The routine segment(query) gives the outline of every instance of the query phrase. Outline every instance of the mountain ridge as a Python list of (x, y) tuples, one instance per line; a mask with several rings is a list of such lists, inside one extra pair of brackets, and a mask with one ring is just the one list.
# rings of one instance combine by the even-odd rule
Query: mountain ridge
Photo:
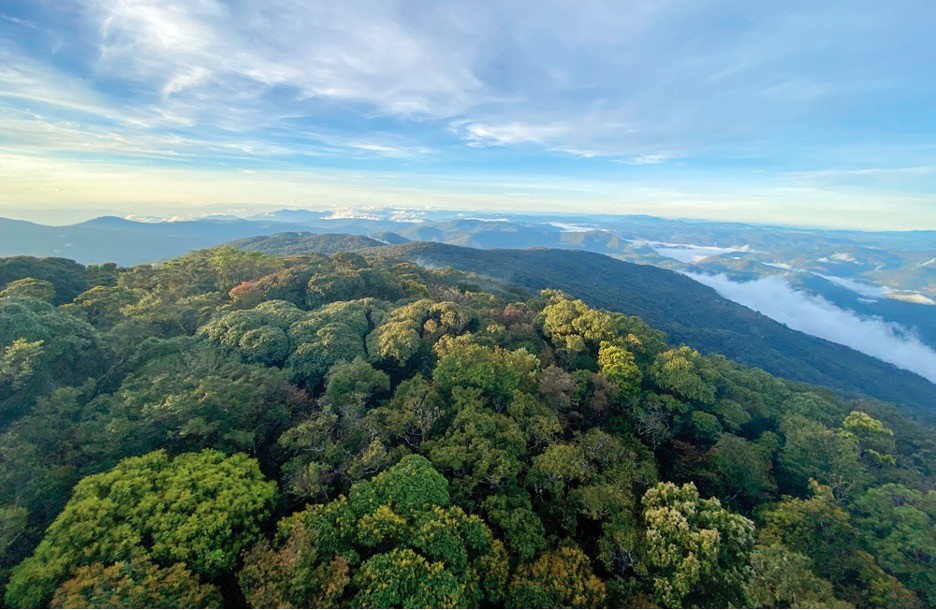
[[(847, 347), (801, 333), (720, 296), (715, 291), (675, 272), (647, 265), (640, 265), (589, 252), (539, 248), (527, 250), (478, 250), (443, 244), (413, 242), (409, 244), (385, 246), (372, 251), (382, 256), (473, 272), (518, 285), (529, 290), (560, 289), (591, 305), (638, 316), (649, 324), (666, 332), (671, 342), (687, 344), (709, 353), (720, 353), (731, 359), (792, 380), (819, 384), (847, 393), (857, 393), (933, 411), (936, 386), (919, 376)], [(544, 272), (558, 264), (564, 264), (563, 274)], [(667, 295), (687, 298), (677, 307)], [(622, 276), (628, 280), (626, 288), (621, 282)]]

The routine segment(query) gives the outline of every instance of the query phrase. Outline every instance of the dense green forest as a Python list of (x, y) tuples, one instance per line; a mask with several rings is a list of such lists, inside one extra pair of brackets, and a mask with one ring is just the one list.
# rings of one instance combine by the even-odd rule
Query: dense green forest
[(906, 417), (898, 407), (788, 380), (677, 344), (637, 317), (591, 308), (574, 295), (548, 289), (531, 298), (522, 288), (451, 269), (431, 269), (373, 253), (282, 257), (218, 247), (156, 265), (125, 269), (22, 257), (0, 260), (0, 579), (7, 607), (188, 607), (601, 606), (936, 607), (936, 493), (932, 492), (936, 445), (932, 425)]

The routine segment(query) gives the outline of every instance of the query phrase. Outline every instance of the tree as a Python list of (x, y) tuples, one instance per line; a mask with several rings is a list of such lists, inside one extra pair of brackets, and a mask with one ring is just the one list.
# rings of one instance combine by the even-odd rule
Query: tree
[(600, 373), (618, 386), (625, 397), (632, 397), (639, 393), (642, 374), (637, 365), (633, 354), (625, 348), (603, 341), (598, 352), (598, 364)]
[(21, 339), (17, 339), (0, 351), (0, 388), (7, 385), (16, 390), (23, 386), (35, 373), (42, 354), (42, 340), (31, 342)]
[(855, 434), (828, 428), (801, 415), (792, 415), (782, 421), (781, 430), (787, 439), (779, 454), (778, 462), (784, 475), (787, 489), (801, 493), (806, 490), (810, 478), (831, 488), (837, 498), (848, 498), (853, 491), (867, 481), (867, 474), (860, 461), (860, 451)]
[(28, 512), (26, 508), (20, 506), (10, 505), (2, 505), (0, 508), (0, 557), (4, 556), (7, 550), (23, 533), (26, 528), (26, 524), (28, 516)]
[(207, 251), (207, 258), (210, 269), (214, 276), (216, 289), (225, 293), (245, 281), (259, 278), (279, 270), (283, 265), (282, 260), (256, 251), (245, 251), (230, 247), (219, 247)]
[(340, 362), (331, 367), (327, 376), (325, 398), (330, 405), (337, 406), (347, 403), (364, 405), (369, 403), (375, 394), (384, 393), (390, 391), (390, 380), (386, 373), (379, 371), (372, 366), (361, 356), (350, 362)]
[(803, 499), (786, 496), (778, 503), (761, 507), (758, 516), (763, 525), (760, 534), (762, 544), (783, 543), (791, 550), (810, 558), (821, 574), (832, 578), (841, 577), (842, 564), (841, 557), (855, 551), (855, 540), (849, 516), (837, 503), (830, 487), (821, 485), (814, 480), (809, 484), (813, 497)]
[(885, 427), (883, 423), (860, 411), (852, 411), (843, 422), (842, 429), (855, 436), (858, 442), (862, 460), (871, 467), (894, 466), (896, 462), (893, 453), (895, 448), (893, 431)]
[(77, 295), (96, 283), (108, 285), (113, 283), (114, 265), (86, 267), (71, 260), (57, 257), (39, 258), (28, 256), (0, 257), (0, 288), (8, 288), (18, 280), (29, 279), (49, 282), (52, 286), (55, 294), (53, 304), (58, 305), (69, 302)]
[(285, 364), (292, 369), (294, 379), (311, 388), (319, 384), (333, 364), (344, 361), (349, 362), (360, 356), (366, 356), (364, 337), (371, 331), (373, 320), (380, 320), (383, 310), (379, 303), (369, 300), (329, 303), (289, 326), (288, 336), (291, 343), (295, 348)]
[(421, 334), (422, 328), (432, 302), (428, 299), (421, 300), (393, 309), (385, 315), (380, 323), (367, 337), (367, 350), (371, 360), (376, 362), (385, 361), (392, 362), (401, 367), (405, 367), (423, 346)]
[(688, 483), (680, 487), (672, 483), (660, 483), (646, 492), (643, 498), (643, 520), (646, 527), (645, 548), (641, 568), (652, 580), (655, 600), (667, 607), (681, 607), (689, 604), (722, 607), (746, 605), (744, 584), (748, 578), (750, 555), (754, 545), (754, 524), (749, 519), (725, 510), (717, 499), (701, 499), (693, 483)]
[(451, 392), (454, 387), (476, 388), (492, 400), (494, 406), (502, 410), (517, 391), (534, 391), (538, 365), (537, 358), (522, 348), (516, 351), (509, 351), (498, 347), (492, 348), (475, 344), (465, 340), (456, 340), (449, 343), (442, 349), (439, 360), (433, 372), (433, 379), (438, 390), (444, 395)]
[(103, 330), (108, 330), (112, 328), (119, 322), (125, 319), (123, 308), (133, 305), (140, 300), (142, 291), (129, 288), (125, 286), (95, 286), (76, 296), (73, 302), (62, 307), (71, 313), (79, 312), (81, 316), (96, 328)]
[(97, 563), (77, 569), (72, 577), (61, 585), (54, 594), (50, 606), (55, 608), (222, 608), (221, 594), (216, 587), (199, 582), (198, 578), (181, 563), (177, 563), (167, 568), (162, 568), (144, 559), (139, 558), (107, 566)]
[(98, 332), (86, 322), (55, 308), (49, 303), (32, 298), (14, 299), (0, 298), (0, 423), (5, 423), (25, 413), (37, 397), (59, 385), (80, 384), (106, 370), (107, 360)]
[(337, 272), (312, 275), (308, 283), (306, 300), (309, 307), (313, 309), (335, 301), (349, 301), (366, 297), (365, 284), (360, 274), (355, 272)]
[(2, 290), (0, 290), (0, 298), (34, 298), (42, 301), (51, 302), (55, 299), (55, 288), (52, 282), (29, 277), (12, 281)]
[(303, 319), (305, 313), (290, 303), (283, 301), (267, 301), (252, 309), (234, 311), (218, 318), (201, 327), (198, 332), (218, 343), (237, 352), (244, 357), (246, 361), (270, 365), (281, 366), (290, 354), (292, 346), (287, 333), (291, 325)]
[(633, 416), (635, 431), (654, 451), (662, 444), (671, 439), (676, 418), (684, 415), (690, 409), (688, 405), (667, 394), (646, 393), (641, 399), (638, 404), (634, 407)]
[(936, 492), (923, 493), (899, 484), (892, 483), (870, 489), (856, 499), (854, 505), (858, 530), (868, 549), (872, 551), (879, 564), (920, 596), (927, 607), (936, 607)]
[(183, 454), (172, 459), (162, 450), (139, 457), (125, 459), (112, 470), (82, 479), (75, 488), (72, 498), (49, 529), (34, 554), (14, 569), (6, 593), (6, 604), (16, 607), (38, 607), (48, 604), (53, 594), (75, 569), (97, 563), (107, 564), (145, 558), (166, 565), (181, 563), (188, 569), (210, 578), (215, 578), (233, 569), (240, 552), (259, 538), (259, 524), (268, 516), (276, 490), (275, 484), (264, 480), (255, 461), (242, 454), (227, 457), (217, 451)]
[(774, 543), (766, 546), (757, 545), (751, 555), (751, 576), (745, 585), (745, 589), (749, 604), (754, 607), (769, 608), (821, 608), (848, 607), (835, 597), (831, 583), (818, 577), (811, 571), (812, 563), (805, 555), (791, 551), (780, 543)]
[(861, 541), (853, 525), (851, 516), (839, 506), (830, 488), (819, 484), (814, 480), (810, 482), (812, 497), (805, 499), (786, 497), (778, 503), (761, 507), (757, 515), (764, 525), (760, 531), (761, 544), (782, 543), (791, 550), (808, 557), (815, 572), (833, 583), (837, 596), (852, 603), (873, 607), (916, 607), (920, 601), (896, 579), (882, 570), (873, 557), (859, 548)]
[(142, 453), (164, 447), (176, 452), (213, 448), (228, 452), (245, 451), (267, 461), (269, 450), (291, 421), (293, 415), (307, 409), (307, 396), (289, 382), (287, 373), (274, 368), (240, 363), (239, 358), (229, 356), (202, 337), (180, 337), (147, 345), (153, 351), (144, 356), (142, 365), (127, 376), (114, 393), (100, 396), (93, 403), (82, 429), (89, 454), (118, 458), (124, 455)]
[(707, 364), (699, 352), (688, 347), (684, 346), (661, 353), (656, 357), (651, 368), (651, 377), (659, 388), (682, 399), (702, 405), (709, 405), (714, 403), (715, 397), (714, 373)]
[(479, 499), (502, 488), (515, 485), (524, 465), (520, 460), (527, 446), (526, 438), (516, 421), (509, 417), (485, 408), (481, 399), (482, 393), (474, 388), (467, 390), (457, 387), (453, 392), (455, 418), (444, 437), (427, 444), (430, 459), (439, 470), (448, 473), (455, 486), (455, 495), (461, 504), (470, 506)]
[(396, 548), (389, 552), (376, 555), (364, 562), (355, 576), (354, 581), (359, 590), (354, 599), (354, 606), (362, 608), (410, 608), (414, 607), (457, 608), (463, 603), (462, 588), (457, 578), (440, 562), (431, 562), (413, 550)]
[(578, 549), (570, 547), (562, 547), (557, 550), (548, 552), (542, 555), (532, 564), (524, 564), (520, 566), (510, 584), (506, 602), (507, 608), (599, 608), (604, 606), (606, 593), (604, 584), (593, 572), (587, 556)]
[(425, 458), (410, 454), (395, 466), (371, 479), (353, 484), (348, 496), (315, 506), (282, 521), (274, 545), (262, 542), (247, 555), (239, 580), (248, 601), (254, 605), (309, 607), (321, 604), (334, 606), (351, 604), (357, 607), (421, 606), (448, 607), (476, 606), (501, 601), (507, 576), (507, 554), (481, 519), (450, 505), (448, 483)]
[(712, 450), (710, 461), (714, 474), (714, 482), (720, 496), (734, 505), (749, 509), (762, 503), (777, 489), (771, 475), (771, 460), (760, 445), (730, 434), (723, 434)]

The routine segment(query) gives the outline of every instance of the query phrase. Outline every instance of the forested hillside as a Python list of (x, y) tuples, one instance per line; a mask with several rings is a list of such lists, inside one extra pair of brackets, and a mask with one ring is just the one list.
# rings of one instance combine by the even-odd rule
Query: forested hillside
[(282, 258), (227, 247), (200, 251), (155, 266), (86, 268), (56, 259), (0, 260), (0, 577), (7, 607), (103, 607), (390, 607), (409, 606), (600, 607), (605, 606), (936, 607), (936, 444), (933, 426), (906, 418), (899, 408), (869, 399), (844, 399), (829, 390), (790, 381), (676, 343), (638, 317), (592, 308), (572, 288), (534, 293), (519, 271), (501, 277), (522, 287), (451, 269), (432, 269), (394, 258), (393, 250)]
[[(675, 343), (686, 343), (705, 353), (723, 354), (741, 363), (757, 367), (783, 378), (822, 385), (851, 395), (862, 394), (914, 408), (917, 415), (936, 420), (936, 386), (920, 376), (844, 346), (796, 331), (721, 296), (714, 290), (678, 273), (645, 265), (638, 265), (588, 252), (549, 249), (507, 250), (482, 250), (428, 242), (418, 242), (363, 250), (390, 260), (414, 261), (432, 267), (450, 267), (506, 281), (534, 292), (548, 288), (565, 290), (594, 306), (636, 315), (667, 334), (668, 339)], [(279, 244), (289, 243), (291, 254), (314, 252), (321, 243), (309, 235), (309, 245), (295, 233), (250, 239), (249, 249), (272, 254), (280, 254)], [(359, 237), (346, 236), (342, 243), (349, 245), (358, 244)], [(328, 236), (324, 243), (331, 243), (337, 236)]]

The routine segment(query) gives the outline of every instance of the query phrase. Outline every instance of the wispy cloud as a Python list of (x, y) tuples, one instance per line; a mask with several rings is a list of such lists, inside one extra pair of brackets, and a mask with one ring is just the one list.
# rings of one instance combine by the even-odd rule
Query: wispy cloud
[(512, 122), (497, 124), (462, 120), (451, 122), (451, 130), (472, 147), (503, 146), (509, 146), (521, 144), (546, 144), (555, 140), (568, 132), (569, 127), (555, 124), (536, 125), (517, 122)]
[[(157, 163), (183, 157), (203, 166), (246, 158), (279, 163), (284, 170), (373, 164), (377, 158), (416, 181), (449, 175), (468, 165), (492, 182), (538, 167), (540, 178), (556, 174), (607, 181), (606, 191), (674, 192), (674, 206), (692, 200), (704, 216), (702, 201), (737, 203), (755, 181), (778, 197), (822, 193), (831, 214), (863, 196), (890, 202), (932, 194), (936, 151), (931, 99), (936, 95), (936, 50), (930, 42), (936, 11), (908, 0), (906, 9), (887, 8), (872, 0), (856, 0), (847, 10), (819, 3), (774, 4), (729, 2), (706, 8), (688, 0), (590, 1), (576, 3), (524, 0), (476, 4), (448, 1), (417, 4), (401, 0), (356, 0), (314, 4), (303, 0), (72, 0), (60, 2), (7, 1), (0, 17), (0, 109), (14, 113), (17, 123), (0, 144), (35, 154), (127, 155), (131, 164), (147, 156)], [(719, 192), (714, 183), (736, 185)]]
[(674, 155), (663, 153), (659, 154), (653, 154), (643, 155), (620, 161), (615, 161), (637, 166), (644, 165), (654, 165), (665, 162), (674, 158)]

